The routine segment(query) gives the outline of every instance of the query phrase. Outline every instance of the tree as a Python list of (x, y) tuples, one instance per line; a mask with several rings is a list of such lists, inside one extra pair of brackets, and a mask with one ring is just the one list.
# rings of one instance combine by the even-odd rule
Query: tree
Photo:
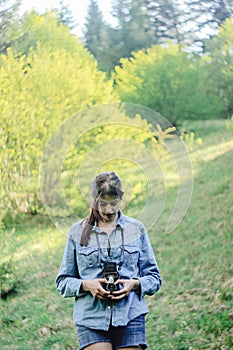
[(186, 11), (187, 19), (187, 23), (191, 26), (190, 33), (192, 33), (193, 38), (194, 42), (199, 43), (203, 52), (205, 52), (205, 48), (206, 38), (209, 38), (216, 34), (217, 29), (225, 20), (233, 15), (233, 4), (232, 0), (194, 0), (192, 1), (184, 1), (187, 7)]
[(100, 45), (97, 58), (98, 62), (98, 65), (99, 69), (104, 71), (110, 74), (110, 73), (119, 62), (122, 52), (122, 47), (121, 43), (120, 36), (117, 30), (109, 25), (105, 24), (105, 28), (101, 33), (101, 38)]
[(106, 26), (103, 20), (103, 17), (101, 12), (99, 9), (97, 2), (95, 0), (91, 0), (89, 5), (87, 14), (85, 27), (84, 32), (85, 40), (85, 44), (89, 51), (94, 55), (98, 62), (101, 62), (102, 57), (101, 52), (102, 54), (102, 49), (101, 47), (104, 34), (105, 31), (106, 33)]
[(66, 4), (65, 6), (64, 0), (60, 0), (59, 3), (58, 14), (57, 12), (58, 23), (60, 23), (64, 25), (66, 25), (71, 29), (75, 28), (76, 25), (75, 25), (73, 17), (72, 12)]
[[(135, 199), (140, 208), (147, 199), (147, 185), (144, 174), (132, 163), (143, 162), (145, 169), (151, 168), (150, 157), (145, 157), (145, 150), (142, 144), (151, 144), (151, 151), (157, 151), (158, 142), (150, 131), (152, 126), (138, 116), (134, 119), (133, 109), (130, 119), (124, 111), (122, 106), (115, 103), (119, 101), (118, 95), (114, 92), (111, 81), (106, 81), (106, 74), (98, 71), (96, 62), (80, 43), (80, 51), (83, 50), (83, 55), (70, 53), (64, 50), (44, 47), (36, 50), (31, 50), (27, 56), (16, 58), (9, 48), (7, 55), (2, 55), (1, 60), (0, 82), (2, 98), (0, 102), (1, 117), (0, 122), (1, 143), (0, 154), (1, 169), (0, 174), (0, 189), (1, 193), (0, 212), (18, 213), (25, 212), (32, 214), (44, 213), (40, 190), (39, 171), (44, 150), (48, 150), (47, 142), (58, 131), (58, 143), (54, 142), (53, 152), (50, 154), (45, 172), (40, 173), (43, 185), (44, 204), (54, 210), (53, 214), (58, 217), (68, 215), (61, 204), (62, 193), (58, 192), (56, 187), (57, 175), (61, 176), (64, 192), (68, 202), (79, 216), (87, 215), (87, 204), (83, 197), (83, 192), (79, 192), (74, 183), (77, 179), (77, 171), (80, 167), (84, 167), (82, 183), (89, 193), (89, 175), (92, 176), (100, 167), (120, 169), (119, 173), (129, 172), (127, 178), (133, 188), (127, 200)], [(154, 191), (159, 189), (154, 180), (150, 195), (154, 197)], [(135, 142), (140, 146), (135, 151)], [(68, 122), (71, 127), (64, 127)], [(157, 177), (153, 170), (152, 176)], [(62, 152), (65, 148), (65, 158)], [(115, 157), (114, 163), (110, 160)], [(96, 108), (88, 108), (97, 105)]]
[(183, 24), (184, 20), (184, 11), (181, 7), (176, 1), (172, 0), (146, 0), (147, 11), (149, 16), (152, 30), (156, 39), (156, 43), (163, 43), (169, 39), (174, 41), (179, 44), (183, 42), (184, 38)]
[(199, 22), (199, 28), (207, 26), (211, 26), (215, 28), (222, 24), (225, 20), (233, 15), (233, 9), (232, 4), (233, 6), (232, 0), (195, 0), (193, 1), (187, 1), (185, 2), (188, 7), (191, 18)]
[[(96, 62), (84, 46), (76, 41), (76, 45), (71, 53), (70, 49), (64, 49), (39, 45), (36, 49), (30, 49), (26, 56), (16, 57), (11, 49), (8, 49), (7, 55), (0, 56), (1, 65), (0, 76), (1, 95), (0, 106), (1, 115), (0, 122), (1, 143), (0, 160), (2, 167), (0, 173), (0, 180), (1, 200), (0, 211), (37, 213), (41, 208), (41, 204), (38, 175), (41, 156), (45, 145), (52, 133), (64, 120), (68, 119), (76, 112), (95, 105), (118, 101), (118, 97), (113, 90), (111, 81), (106, 81), (106, 74), (98, 71)], [(73, 129), (82, 127), (81, 115), (77, 125), (73, 125)], [(61, 136), (69, 138), (69, 134), (65, 133)], [(53, 162), (59, 157), (59, 145), (58, 152)], [(63, 27), (66, 33), (67, 27)]]
[(28, 54), (31, 49), (36, 49), (39, 42), (41, 46), (56, 49), (61, 48), (67, 50), (72, 53), (80, 49), (79, 40), (76, 36), (71, 34), (69, 27), (61, 23), (59, 25), (56, 12), (47, 12), (41, 15), (38, 14), (34, 11), (30, 11), (24, 15), (19, 26), (18, 26), (17, 30), (20, 40), (14, 42), (12, 46), (14, 51), (16, 55)]
[(207, 48), (209, 64), (209, 73), (213, 81), (217, 82), (218, 90), (218, 94), (223, 102), (225, 109), (226, 113), (230, 118), (233, 114), (233, 54), (232, 56), (233, 48), (233, 17), (228, 19), (219, 27), (217, 35), (207, 42)]
[(116, 84), (116, 90), (119, 94), (122, 102), (127, 102), (134, 103), (148, 107), (158, 112), (164, 116), (172, 123), (176, 124), (186, 119), (203, 119), (216, 118), (220, 116), (223, 109), (220, 99), (216, 92), (216, 82), (210, 81), (207, 71), (207, 65), (198, 56), (191, 57), (185, 52), (181, 50), (178, 45), (171, 45), (166, 48), (159, 46), (155, 46), (145, 51), (138, 51), (131, 60), (122, 59), (121, 62), (122, 67), (116, 67), (116, 73), (114, 77)]
[(113, 3), (113, 14), (116, 18), (118, 22), (117, 30), (119, 39), (121, 44), (121, 53), (120, 57), (130, 57), (133, 51), (137, 51), (143, 48), (148, 48), (155, 42), (151, 28), (145, 0), (115, 0)]
[(18, 41), (18, 36), (16, 28), (15, 28), (17, 24), (17, 17), (18, 11), (20, 4), (21, 0), (10, 1), (12, 0), (0, 0), (0, 53), (2, 53), (6, 52), (7, 48), (13, 45), (13, 44), (17, 39)]
[(97, 60), (99, 69), (109, 73), (114, 67), (118, 63), (119, 55), (119, 43), (117, 34), (115, 30), (104, 22), (102, 14), (95, 0), (91, 0), (89, 5), (87, 14), (85, 27), (84, 31), (84, 35), (85, 45)]

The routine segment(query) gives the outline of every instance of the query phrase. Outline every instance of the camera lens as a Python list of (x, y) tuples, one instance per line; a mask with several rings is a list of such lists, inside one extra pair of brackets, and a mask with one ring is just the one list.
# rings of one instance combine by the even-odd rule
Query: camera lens
[(112, 292), (116, 290), (116, 287), (114, 283), (115, 279), (114, 281), (114, 277), (113, 275), (109, 275), (107, 279), (109, 283), (108, 282), (107, 289), (111, 292)]
[(108, 282), (110, 283), (114, 283), (114, 277), (111, 275), (109, 275), (108, 278)]
[(116, 290), (116, 287), (114, 283), (109, 283), (107, 287), (110, 292), (112, 292)]

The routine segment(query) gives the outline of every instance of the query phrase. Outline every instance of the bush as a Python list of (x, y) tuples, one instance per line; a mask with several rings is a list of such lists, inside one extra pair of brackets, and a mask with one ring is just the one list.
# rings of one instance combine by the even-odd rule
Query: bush
[(219, 118), (224, 108), (221, 100), (217, 94), (217, 90), (216, 83), (211, 80), (208, 74), (208, 66), (204, 58), (203, 59), (198, 56), (190, 56), (175, 45), (171, 45), (167, 47), (154, 46), (146, 51), (139, 51), (134, 54), (134, 58), (121, 60), (121, 67), (116, 67), (116, 72), (114, 77), (116, 85), (116, 90), (120, 96), (122, 102), (129, 102), (142, 105), (150, 108), (158, 112), (169, 120), (172, 124), (177, 125), (181, 123), (185, 120), (208, 119)]
[(2, 224), (2, 219), (0, 219), (0, 225), (1, 245), (2, 257), (2, 261), (0, 261), (0, 295), (1, 299), (7, 299), (8, 296), (13, 294), (16, 293), (19, 282), (16, 275), (16, 265), (13, 259), (11, 258), (7, 260), (4, 260), (5, 252), (7, 250), (7, 246), (9, 241), (9, 239), (14, 231), (13, 229), (10, 234), (9, 236), (9, 233), (5, 231), (5, 227), (3, 223)]

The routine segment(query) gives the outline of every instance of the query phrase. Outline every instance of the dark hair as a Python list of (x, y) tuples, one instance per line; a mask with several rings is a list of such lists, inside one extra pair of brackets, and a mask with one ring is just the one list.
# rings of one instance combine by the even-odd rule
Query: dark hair
[(86, 219), (84, 228), (81, 237), (80, 244), (86, 246), (89, 241), (91, 232), (96, 219), (98, 221), (100, 217), (98, 210), (98, 202), (101, 197), (108, 195), (112, 197), (116, 197), (122, 199), (123, 193), (122, 187), (121, 180), (115, 172), (103, 172), (96, 176), (93, 182), (91, 190), (92, 204), (91, 208), (91, 212), (88, 218)]

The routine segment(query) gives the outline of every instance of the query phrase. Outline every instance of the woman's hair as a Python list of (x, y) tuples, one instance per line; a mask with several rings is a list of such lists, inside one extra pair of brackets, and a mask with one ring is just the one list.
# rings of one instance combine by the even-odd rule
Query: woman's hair
[(115, 172), (103, 172), (96, 176), (93, 182), (91, 190), (92, 204), (91, 208), (91, 212), (88, 218), (86, 219), (84, 228), (81, 237), (80, 244), (84, 246), (88, 245), (88, 244), (93, 226), (96, 220), (99, 221), (100, 217), (98, 210), (98, 203), (100, 198), (106, 195), (108, 195), (112, 197), (116, 197), (122, 199), (123, 193), (122, 187), (121, 180)]

